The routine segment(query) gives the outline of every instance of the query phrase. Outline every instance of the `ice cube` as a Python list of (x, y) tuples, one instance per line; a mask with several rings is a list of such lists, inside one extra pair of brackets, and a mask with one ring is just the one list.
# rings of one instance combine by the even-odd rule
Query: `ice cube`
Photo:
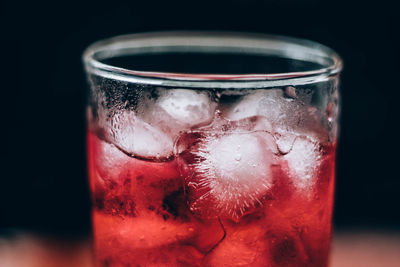
[(312, 91), (300, 89), (292, 87), (289, 87), (284, 90), (278, 89), (263, 89), (251, 91), (246, 95), (239, 99), (231, 109), (227, 108), (223, 115), (230, 120), (238, 120), (256, 116), (265, 118), (255, 127), (255, 130), (265, 130), (274, 133), (279, 130), (300, 132), (309, 134), (310, 130), (315, 128), (320, 125), (315, 109), (309, 105), (311, 101)]
[[(271, 266), (297, 266), (308, 266), (312, 259), (309, 258), (309, 252), (305, 246), (304, 237), (307, 237), (307, 233), (310, 232), (315, 236), (315, 229), (312, 231), (305, 231), (306, 227), (303, 226), (308, 224), (303, 221), (309, 217), (303, 215), (310, 211), (305, 212), (304, 208), (304, 204), (297, 203), (297, 205), (288, 205), (282, 201), (276, 205), (270, 205), (266, 211), (265, 220), (263, 226), (266, 231), (262, 238), (267, 242), (269, 249), (269, 258)], [(315, 217), (311, 217), (315, 220), (316, 222)], [(314, 266), (319, 266), (318, 263)]]
[[(279, 89), (271, 89), (269, 90), (255, 90), (250, 93), (246, 95), (235, 105), (225, 115), (228, 119), (233, 120), (238, 120), (254, 116), (263, 116), (267, 118), (271, 123), (277, 120), (281, 117), (286, 115), (282, 111), (282, 100), (286, 101), (283, 97), (283, 92)], [(270, 128), (265, 130), (271, 130)]]
[(285, 266), (289, 267), (306, 266), (310, 261), (308, 254), (304, 247), (303, 241), (299, 238), (299, 234), (293, 231), (281, 231), (278, 229), (270, 229), (266, 235), (269, 245), (270, 260), (275, 264), (272, 266)]
[(238, 224), (230, 225), (230, 223), (225, 221), (224, 224), (226, 231), (226, 236), (211, 252), (207, 254), (203, 262), (205, 266), (252, 266), (257, 267), (266, 266), (270, 266), (271, 261), (269, 253), (269, 249), (268, 242), (265, 238), (267, 230), (264, 225), (258, 221), (246, 224)]
[(131, 217), (111, 216), (96, 212), (93, 216), (93, 219), (96, 226), (95, 233), (98, 238), (99, 243), (105, 244), (103, 245), (107, 247), (111, 240), (116, 240), (121, 247), (130, 249), (145, 248), (153, 248), (176, 243), (194, 237), (196, 233), (193, 229), (196, 229), (194, 223), (181, 220), (171, 220), (165, 221), (162, 217), (158, 216), (154, 213), (143, 213), (136, 217)]
[[(237, 133), (232, 132), (226, 133), (203, 132), (197, 134), (198, 140), (192, 133), (188, 137), (192, 145), (187, 150), (180, 153), (180, 168), (188, 189), (190, 209), (198, 216), (211, 218), (222, 217), (237, 220), (245, 214), (262, 204), (262, 199), (271, 187), (272, 179), (270, 166), (274, 160), (274, 155), (272, 151), (273, 141), (272, 136), (265, 132)], [(177, 143), (186, 143), (182, 141)]]
[(162, 160), (172, 156), (173, 150), (173, 141), (171, 137), (163, 132), (162, 130), (152, 126), (138, 118), (133, 111), (121, 111), (113, 116), (111, 122), (109, 135), (112, 137), (113, 144), (128, 154), (134, 156), (141, 158), (149, 158)]
[(211, 123), (214, 117), (216, 106), (215, 102), (211, 101), (211, 97), (208, 92), (182, 89), (160, 89), (156, 92), (159, 96), (158, 99), (154, 100), (150, 98), (146, 101), (146, 109), (142, 113), (143, 120), (155, 127), (160, 129), (165, 133), (171, 136), (171, 138), (175, 140), (181, 132), (185, 131), (195, 126), (202, 126)]
[(321, 160), (321, 156), (319, 150), (320, 145), (317, 141), (305, 136), (297, 136), (290, 150), (284, 157), (287, 162), (289, 175), (293, 180), (296, 187), (300, 189), (305, 189), (312, 185), (315, 181), (316, 177), (316, 173)]
[(210, 101), (210, 97), (208, 93), (203, 91), (199, 91), (182, 89), (174, 89), (172, 90), (167, 90), (161, 95), (157, 101), (158, 106), (175, 120), (180, 123), (188, 127), (196, 125), (200, 125), (209, 123), (213, 118), (216, 104)]

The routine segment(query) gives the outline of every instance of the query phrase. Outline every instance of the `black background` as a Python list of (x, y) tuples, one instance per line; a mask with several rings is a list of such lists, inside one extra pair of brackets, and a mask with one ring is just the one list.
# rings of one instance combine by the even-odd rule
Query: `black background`
[(87, 187), (85, 163), (85, 124), (84, 109), (86, 93), (86, 83), (80, 57), (84, 48), (94, 41), (121, 34), (148, 31), (173, 30), (218, 30), (245, 31), (287, 35), (314, 40), (331, 47), (343, 57), (345, 66), (342, 76), (342, 124), (338, 160), (337, 184), (334, 222), (338, 229), (349, 228), (400, 229), (400, 192), (398, 131), (400, 98), (397, 36), (399, 32), (395, 25), (398, 21), (395, 7), (386, 2), (294, 0), (168, 1), (150, 1), (143, 1), (39, 2), (1, 4), (1, 42), (4, 47), (1, 51), (1, 105), (2, 109), (1, 124), (2, 139), (1, 152), (3, 156), (0, 172), (0, 229), (12, 228), (34, 230), (67, 235), (86, 235), (90, 231), (89, 200)]

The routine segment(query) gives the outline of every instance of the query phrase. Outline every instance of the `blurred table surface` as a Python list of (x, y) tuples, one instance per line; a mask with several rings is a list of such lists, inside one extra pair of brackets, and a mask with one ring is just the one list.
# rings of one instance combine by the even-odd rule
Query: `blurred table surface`
[[(35, 235), (22, 233), (13, 236), (4, 237), (0, 236), (0, 267), (88, 267), (92, 266), (90, 244), (89, 240), (79, 240), (46, 238)], [(400, 233), (387, 233), (369, 232), (365, 231), (363, 232), (342, 232), (336, 233), (332, 245), (330, 267), (400, 267)]]

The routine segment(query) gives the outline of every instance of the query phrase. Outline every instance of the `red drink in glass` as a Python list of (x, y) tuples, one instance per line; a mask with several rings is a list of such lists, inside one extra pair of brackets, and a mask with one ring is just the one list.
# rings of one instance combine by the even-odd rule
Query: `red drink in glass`
[[(312, 143), (308, 137), (298, 135), (294, 140), (289, 152), (269, 151), (251, 158), (256, 153), (265, 151), (247, 151), (253, 145), (274, 140), (267, 132), (233, 133), (222, 133), (217, 131), (211, 142), (208, 133), (194, 132), (182, 134), (177, 145), (183, 147), (176, 157), (163, 161), (131, 157), (113, 145), (102, 140), (92, 132), (88, 133), (90, 180), (94, 206), (93, 214), (95, 249), (100, 266), (153, 266), (324, 266), (327, 261), (330, 239), (334, 178), (335, 144)], [(208, 168), (226, 168), (230, 175), (239, 175), (226, 184), (216, 176), (222, 174)], [(244, 165), (231, 170), (229, 160), (238, 161)], [(225, 162), (227, 166), (212, 166), (210, 160)], [(248, 148), (235, 150), (236, 141), (243, 143)], [(201, 158), (200, 154), (211, 153), (211, 159)], [(253, 171), (251, 164), (264, 164), (269, 167), (257, 166)], [(266, 161), (256, 162), (258, 156)], [(304, 175), (312, 175), (307, 182)], [(207, 145), (215, 151), (207, 151)], [(262, 184), (252, 184), (249, 180)], [(295, 159), (299, 156), (306, 160)], [(208, 141), (214, 144), (203, 144)], [(244, 195), (240, 196), (241, 189)]]
[(93, 205), (93, 232), (96, 266), (246, 266), (259, 267), (297, 266), (322, 267), (328, 264), (333, 202), (338, 110), (338, 74), (341, 68), (340, 58), (330, 49), (308, 41), (269, 36), (239, 36), (191, 33), (149, 34), (125, 36), (98, 43), (87, 49), (84, 56), (86, 69), (91, 87), (88, 108), (88, 166)]

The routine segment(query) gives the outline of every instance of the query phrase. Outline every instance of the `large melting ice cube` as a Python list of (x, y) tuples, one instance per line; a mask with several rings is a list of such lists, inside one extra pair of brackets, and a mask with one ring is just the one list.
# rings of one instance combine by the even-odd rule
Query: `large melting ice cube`
[(186, 142), (187, 150), (180, 151), (179, 158), (181, 172), (184, 177), (188, 190), (189, 205), (193, 213), (200, 217), (213, 218), (219, 217), (237, 220), (245, 214), (262, 204), (262, 200), (272, 185), (272, 177), (270, 165), (274, 162), (273, 143), (272, 136), (265, 132), (230, 132), (226, 133), (205, 131), (192, 133), (182, 136), (177, 146)]

